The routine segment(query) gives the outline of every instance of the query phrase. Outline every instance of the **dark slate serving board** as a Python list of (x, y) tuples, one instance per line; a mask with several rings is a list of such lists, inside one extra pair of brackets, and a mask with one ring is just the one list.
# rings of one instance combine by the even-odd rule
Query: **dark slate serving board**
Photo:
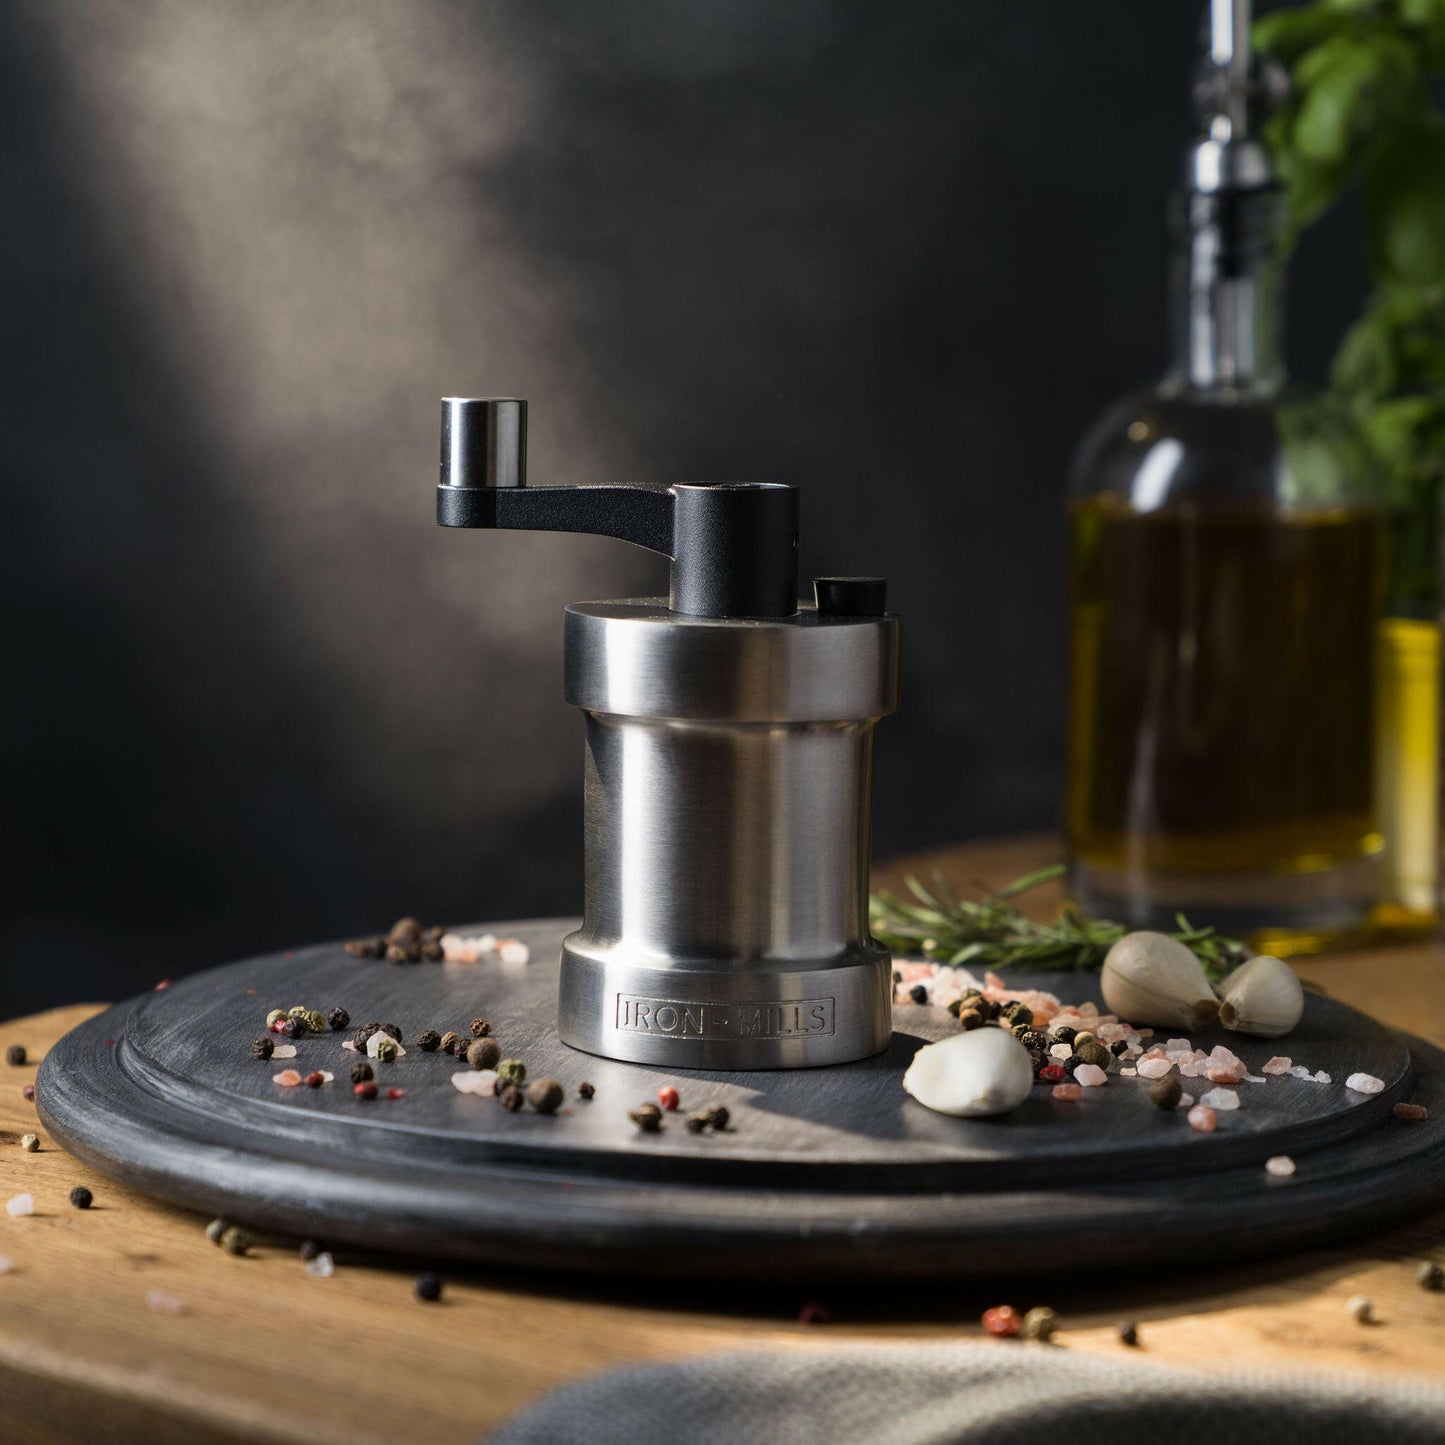
[[(110, 1009), (69, 1034), (39, 1070), (36, 1104), (53, 1136), (86, 1161), (159, 1197), (267, 1228), (374, 1248), (544, 1267), (628, 1272), (645, 1256), (649, 1274), (750, 1277), (979, 1274), (1011, 1269), (1021, 1247), (1034, 1267), (1081, 1267), (1276, 1252), (1371, 1228), (1445, 1201), (1445, 1054), (1328, 999), (1310, 996), (1302, 1024), (1286, 1041), (1247, 1040), (1219, 1029), (1195, 1034), (1198, 1045), (1227, 1041), (1255, 1070), (1277, 1052), (1334, 1076), (1329, 1086), (1287, 1077), (1237, 1087), (1243, 1104), (1207, 1136), (1147, 1101), (1145, 1080), (1115, 1078), (1074, 1104), (1054, 1103), (1045, 1087), (1013, 1115), (964, 1121), (930, 1113), (901, 1091), (900, 1076), (917, 1048), (957, 1029), (941, 1009), (898, 1005), (891, 1050), (863, 1063), (811, 1070), (752, 1073), (671, 1072), (587, 1056), (559, 1043), (554, 1024), (559, 945), (570, 921), (478, 926), (531, 944), (531, 964), (397, 965), (352, 958), (334, 943), (227, 965)], [(364, 1102), (351, 1095), (343, 1033), (297, 1040), (297, 1060), (257, 1062), (249, 1051), (269, 1009), (297, 1004), (400, 1024), (410, 1051), (393, 1065), (376, 1065), (379, 1085), (404, 1087), (404, 1099)], [(461, 1031), (485, 1014), (504, 1053), (566, 1084), (569, 1102), (561, 1115), (509, 1114), (493, 1099), (460, 1094), (448, 1080), (457, 1063), (413, 1047), (423, 1028)], [(669, 1081), (680, 1087), (684, 1108), (657, 1137), (638, 1134), (625, 1115)], [(726, 1103), (735, 1123), (727, 1133), (687, 1134), (686, 1111)], [(1076, 1002), (1093, 995), (1094, 980), (1070, 974), (1018, 978)], [(283, 1067), (330, 1069), (337, 1081), (318, 1090), (277, 1087), (272, 1078)], [(1392, 1118), (1392, 1104), (1409, 1098), (1433, 1104), (1430, 1121), (1410, 1124)], [(1343, 1084), (1356, 1069), (1384, 1079), (1384, 1093), (1363, 1097)], [(1282, 1152), (1297, 1160), (1295, 1177), (1269, 1177), (1263, 1160)], [(591, 1103), (574, 1097), (583, 1078), (596, 1085)]]

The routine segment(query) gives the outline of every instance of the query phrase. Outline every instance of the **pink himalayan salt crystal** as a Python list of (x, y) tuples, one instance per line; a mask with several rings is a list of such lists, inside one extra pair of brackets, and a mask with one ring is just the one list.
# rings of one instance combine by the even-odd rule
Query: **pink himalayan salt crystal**
[(1168, 1059), (1146, 1055), (1137, 1065), (1137, 1076), (1148, 1079), (1157, 1079), (1169, 1073), (1174, 1066)]
[(1317, 1083), (1328, 1084), (1332, 1082), (1332, 1076), (1327, 1072), (1322, 1070), (1315, 1073), (1312, 1080)]
[(1220, 1064), (1210, 1064), (1205, 1067), (1204, 1072), (1208, 1080), (1216, 1084), (1225, 1084), (1234, 1085), (1239, 1083), (1241, 1075), (1237, 1069)]
[(1269, 1157), (1266, 1161), (1265, 1167), (1268, 1174), (1275, 1177), (1289, 1177), (1296, 1173), (1296, 1164), (1290, 1156), (1282, 1155)]
[(288, 1043), (274, 1046), (271, 1059), (288, 1059), (297, 1057), (297, 1047)]
[(1193, 1046), (1190, 1040), (1186, 1038), (1177, 1038), (1168, 1040), (1165, 1046), (1166, 1050), (1170, 1052), (1192, 1052)]
[(1238, 1095), (1228, 1089), (1216, 1088), (1202, 1095), (1200, 1101), (1202, 1105), (1218, 1111), (1232, 1111), (1240, 1108)]
[(155, 1312), (173, 1315), (184, 1315), (189, 1308), (185, 1300), (173, 1293), (160, 1289), (151, 1289), (146, 1294), (145, 1301), (147, 1308)]
[(464, 1070), (453, 1073), (450, 1077), (450, 1082), (460, 1093), (494, 1097), (497, 1074), (496, 1070)]
[(1420, 1121), (1429, 1118), (1429, 1112), (1426, 1106), (1414, 1103), (1396, 1103), (1392, 1110), (1394, 1117), (1409, 1121)]
[(1181, 1094), (1180, 1099), (1175, 1109), (1188, 1109), (1195, 1104), (1195, 1096), (1186, 1092)]
[(529, 946), (519, 940), (511, 938), (499, 941), (497, 948), (498, 959), (502, 964), (514, 966), (526, 964), (530, 958), (530, 951)]
[(1138, 1072), (1137, 1069), (1130, 1067), (1121, 1067), (1119, 1070), (1121, 1077), (1136, 1077)]
[(1187, 1121), (1191, 1128), (1204, 1133), (1214, 1132), (1217, 1126), (1217, 1118), (1213, 1109), (1201, 1103), (1190, 1108), (1187, 1117)]
[(1053, 1098), (1062, 1101), (1075, 1101), (1081, 1097), (1082, 1089), (1078, 1083), (1061, 1083), (1054, 1086), (1051, 1092)]
[(1292, 1064), (1292, 1059), (1287, 1056), (1273, 1056), (1262, 1066), (1262, 1073), (1266, 1075), (1282, 1075), (1289, 1072)]
[(1204, 1071), (1203, 1065), (1197, 1061), (1185, 1059), (1179, 1061), (1179, 1070), (1182, 1077), (1191, 1078), (1200, 1077)]
[(1349, 1075), (1346, 1081), (1346, 1087), (1360, 1093), (1371, 1095), (1381, 1092), (1385, 1086), (1382, 1080), (1374, 1076), (1360, 1072)]
[(1098, 1087), (1107, 1083), (1107, 1075), (1105, 1070), (1093, 1064), (1085, 1063), (1075, 1068), (1074, 1077), (1077, 1083), (1085, 1087)]
[(284, 1087), (292, 1087), (299, 1086), (303, 1081), (299, 1072), (294, 1069), (288, 1069), (277, 1073), (274, 1077), (273, 1082)]
[(1313, 1072), (1301, 1065), (1292, 1065), (1288, 1071), (1291, 1076), (1304, 1080), (1313, 1080)]
[(1244, 1066), (1243, 1060), (1231, 1050), (1222, 1045), (1216, 1045), (1211, 1051), (1208, 1057), (1213, 1064), (1239, 1072), (1243, 1072)]
[(1141, 1056), (1143, 1060), (1167, 1059), (1166, 1051), (1160, 1045), (1154, 1045)]

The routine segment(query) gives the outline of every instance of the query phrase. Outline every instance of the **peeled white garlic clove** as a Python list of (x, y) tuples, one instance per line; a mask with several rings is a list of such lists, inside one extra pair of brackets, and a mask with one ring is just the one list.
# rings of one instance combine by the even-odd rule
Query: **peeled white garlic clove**
[(1191, 950), (1177, 940), (1157, 932), (1139, 931), (1127, 934), (1111, 947), (1104, 961), (1101, 981), (1104, 1000), (1110, 1012), (1132, 1024), (1198, 1028), (1214, 1017), (1220, 1007), (1201, 964)]
[(1033, 1062), (1024, 1046), (1002, 1029), (987, 1027), (968, 1031), (918, 1050), (904, 1076), (902, 1085), (917, 1101), (938, 1112), (959, 1117), (976, 1117), (1003, 1113), (1018, 1107), (1031, 1093), (1034, 1081)]
[(1274, 956), (1260, 955), (1241, 966), (1230, 975), (1223, 986), (1219, 1020), (1228, 1028), (1243, 1033), (1266, 1038), (1280, 1037), (1292, 1031), (1300, 1021), (1304, 1006), (1304, 992), (1299, 980), (1287, 963)]

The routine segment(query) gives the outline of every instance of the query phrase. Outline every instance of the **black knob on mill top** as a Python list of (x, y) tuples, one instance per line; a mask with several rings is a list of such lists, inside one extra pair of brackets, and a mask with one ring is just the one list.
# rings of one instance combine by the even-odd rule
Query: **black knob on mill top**
[(879, 577), (821, 577), (813, 579), (817, 614), (821, 616), (848, 617), (882, 617), (886, 610), (886, 579)]

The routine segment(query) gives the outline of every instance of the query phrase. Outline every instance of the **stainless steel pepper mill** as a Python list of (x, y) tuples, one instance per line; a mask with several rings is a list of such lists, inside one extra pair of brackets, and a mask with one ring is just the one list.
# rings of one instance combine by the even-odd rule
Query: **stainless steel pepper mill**
[(565, 697), (585, 712), (585, 911), (583, 925), (563, 942), (558, 1030), (564, 1042), (591, 1053), (674, 1068), (751, 1069), (807, 1067), (855, 1060), (885, 1049), (891, 1033), (891, 957), (869, 937), (867, 917), (874, 729), (897, 704), (901, 625), (886, 613), (883, 578), (818, 578), (814, 606), (799, 606), (796, 594), (797, 491), (774, 483), (526, 487), (527, 408), (521, 399), (443, 399), (438, 523), (448, 526), (561, 530), (618, 537), (672, 558), (670, 598), (578, 603), (565, 609)]

